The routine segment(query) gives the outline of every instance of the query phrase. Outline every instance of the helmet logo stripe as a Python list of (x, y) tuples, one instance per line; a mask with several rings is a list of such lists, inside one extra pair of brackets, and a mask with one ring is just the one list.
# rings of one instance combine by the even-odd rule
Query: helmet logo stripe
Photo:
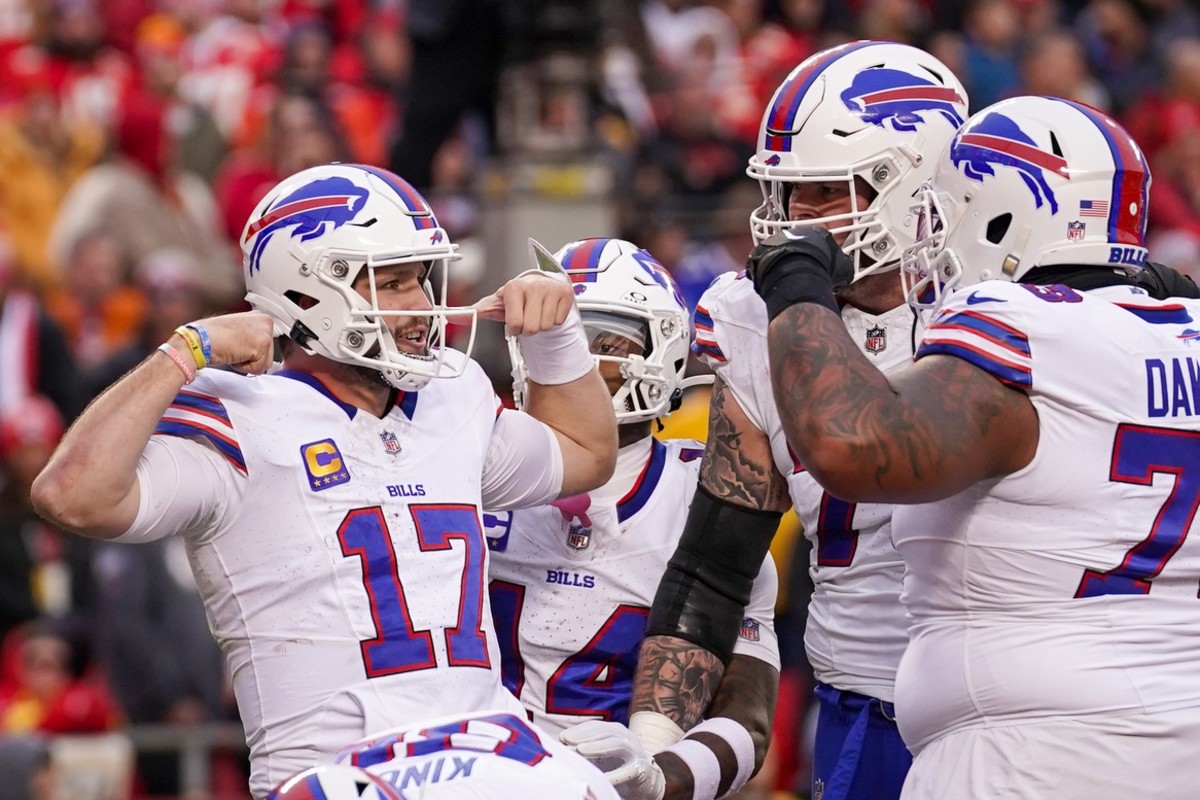
[(1150, 182), (1146, 179), (1147, 167), (1143, 154), (1135, 142), (1107, 115), (1084, 104), (1063, 100), (1068, 104), (1080, 111), (1094, 123), (1104, 137), (1114, 161), (1115, 169), (1108, 218), (1108, 238), (1111, 243), (1138, 246), (1144, 246), (1148, 206), (1147, 192)]
[(611, 238), (593, 238), (583, 240), (578, 246), (573, 248), (562, 260), (562, 265), (573, 283), (594, 282), (596, 278), (596, 271), (601, 253)]
[(995, 136), (980, 134), (968, 133), (959, 138), (962, 144), (973, 145), (1007, 154), (1046, 170), (1052, 171), (1069, 180), (1070, 176), (1065, 159), (1043, 151), (1034, 146)]
[(349, 196), (331, 196), (305, 199), (283, 204), (274, 209), (248, 227), (243, 237), (243, 241), (247, 241), (258, 232), (285, 217), (316, 209), (349, 207), (353, 198)]
[(433, 212), (419, 192), (410, 184), (402, 178), (387, 170), (364, 164), (353, 165), (378, 177), (394, 189), (405, 204), (409, 212), (414, 218), (413, 223), (418, 230), (431, 229), (439, 227)]
[(874, 44), (869, 41), (860, 41), (847, 44), (827, 50), (812, 59), (810, 63), (800, 65), (778, 90), (767, 115), (766, 127), (769, 132), (765, 140), (765, 148), (773, 150), (786, 149), (791, 136), (787, 132), (796, 129), (795, 117), (800, 104), (812, 83), (826, 68), (843, 55)]

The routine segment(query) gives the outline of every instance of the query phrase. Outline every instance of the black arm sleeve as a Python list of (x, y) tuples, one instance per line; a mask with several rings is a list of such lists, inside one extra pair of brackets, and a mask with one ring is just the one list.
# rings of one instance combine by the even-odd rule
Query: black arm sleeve
[(701, 487), (696, 491), (681, 538), (658, 589), (648, 620), (646, 635), (668, 635), (691, 641), (729, 663), (752, 587), (782, 516), (779, 512), (754, 510), (731, 504), (712, 496)]

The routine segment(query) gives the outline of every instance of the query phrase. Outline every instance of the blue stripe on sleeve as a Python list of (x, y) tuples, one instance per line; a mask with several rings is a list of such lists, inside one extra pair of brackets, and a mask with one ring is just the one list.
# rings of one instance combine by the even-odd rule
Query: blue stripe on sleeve
[(217, 399), (182, 390), (173, 401), (173, 405), (190, 408), (216, 416), (222, 419), (227, 423), (232, 424), (223, 404)]
[(1017, 353), (1026, 356), (1030, 355), (1028, 337), (1023, 333), (1009, 326), (975, 312), (957, 312), (948, 317), (937, 320), (930, 330), (941, 328), (956, 328), (967, 329)]
[(989, 354), (959, 342), (937, 341), (926, 341), (919, 346), (915, 358), (919, 359), (929, 355), (941, 354), (960, 358), (984, 370), (1006, 384), (1025, 389), (1032, 388), (1032, 377), (1030, 369), (1017, 367), (997, 360)]
[(196, 424), (179, 420), (164, 420), (159, 421), (155, 429), (155, 433), (182, 437), (201, 437), (207, 440), (228, 460), (242, 472), (247, 472), (245, 461), (239, 446), (234, 442)]

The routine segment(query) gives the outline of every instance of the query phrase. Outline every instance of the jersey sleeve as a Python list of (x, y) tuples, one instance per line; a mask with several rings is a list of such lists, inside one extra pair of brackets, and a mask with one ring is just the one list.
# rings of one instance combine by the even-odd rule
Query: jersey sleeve
[(529, 415), (519, 411), (505, 409), (497, 416), (485, 457), (482, 481), (482, 498), (484, 507), (493, 511), (539, 506), (556, 499), (562, 487), (564, 472), (563, 458), (557, 438), (548, 426)]
[(728, 272), (718, 277), (701, 297), (694, 313), (695, 339), (692, 348), (693, 353), (709, 366), (729, 389), (754, 425), (761, 430), (768, 431), (767, 413), (763, 411), (763, 402), (773, 405), (767, 360), (766, 335), (768, 321), (764, 304), (755, 293), (749, 280), (741, 273)]
[(954, 293), (927, 328), (914, 356), (915, 360), (931, 355), (947, 355), (967, 361), (1008, 385), (1027, 391), (1033, 388), (1033, 362), (1029, 334), (1022, 310), (1026, 302), (1034, 299), (1032, 295), (1022, 296), (1023, 288), (1017, 285), (988, 283), (973, 291), (963, 290)]
[(154, 434), (162, 436), (191, 438), (205, 441), (234, 468), (243, 474), (247, 473), (246, 461), (233, 423), (224, 402), (214, 394), (186, 389), (180, 391), (158, 422)]
[(198, 375), (195, 383), (179, 392), (160, 418), (136, 468), (140, 497), (138, 513), (131, 527), (117, 540), (127, 542), (149, 541), (173, 534), (198, 535), (217, 530), (222, 520), (239, 503), (246, 490), (247, 462), (236, 428), (219, 388), (222, 375)]
[(778, 639), (774, 626), (774, 609), (778, 592), (778, 574), (772, 557), (768, 554), (753, 585), (750, 602), (747, 606), (738, 637), (734, 644), (733, 653), (752, 656), (771, 665), (778, 671), (781, 667)]
[(215, 450), (196, 441), (172, 436), (156, 436), (151, 438), (143, 452), (136, 471), (140, 495), (138, 512), (132, 525), (116, 541), (128, 543), (148, 542), (173, 534), (202, 535), (219, 529), (232, 510), (239, 505), (246, 489), (246, 475)]

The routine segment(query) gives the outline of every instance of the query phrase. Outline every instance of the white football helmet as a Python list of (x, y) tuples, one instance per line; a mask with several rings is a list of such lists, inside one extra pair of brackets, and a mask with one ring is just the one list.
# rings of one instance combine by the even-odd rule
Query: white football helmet
[(938, 163), (936, 173), (919, 195), (920, 239), (903, 253), (901, 278), (910, 304), (917, 308), (937, 308), (952, 289), (991, 279), (1018, 282), (1033, 267), (1060, 265), (1100, 266), (1136, 273), (1146, 259), (1145, 235), (1151, 174), (1141, 150), (1129, 134), (1108, 115), (1081, 104), (1057, 98), (1017, 97), (994, 104), (972, 116), (955, 136)]
[(285, 780), (267, 795), (267, 800), (405, 800), (403, 796), (383, 780), (358, 767), (346, 765), (326, 765), (305, 770)]
[[(865, 275), (896, 267), (901, 251), (915, 239), (915, 220), (911, 210), (915, 193), (932, 175), (935, 159), (967, 116), (967, 94), (961, 83), (941, 61), (912, 46), (891, 42), (859, 41), (820, 51), (797, 66), (776, 90), (761, 123), (756, 154), (750, 158), (747, 174), (759, 181), (764, 201), (751, 215), (751, 227), (756, 244), (782, 229), (819, 226), (846, 236), (842, 249), (854, 258), (854, 281)], [(843, 182), (849, 184), (852, 209), (849, 213), (790, 221), (787, 198), (796, 183)], [(877, 193), (873, 200), (861, 196), (854, 186), (858, 176)]]
[[(403, 179), (383, 169), (365, 165), (331, 164), (303, 170), (282, 181), (266, 195), (250, 216), (241, 238), (248, 303), (276, 319), (276, 335), (286, 335), (307, 351), (341, 362), (377, 369), (391, 386), (408, 392), (420, 389), (433, 377), (457, 377), (467, 360), (455, 368), (446, 362), (442, 342), (448, 317), (459, 318), (468, 329), (466, 349), (468, 356), (474, 342), (476, 316), (473, 307), (452, 308), (445, 304), (450, 262), (458, 259), (457, 248), (439, 225), (425, 199)], [(426, 265), (425, 289), (433, 309), (381, 310), (377, 305), (375, 268), (413, 262)], [(403, 353), (388, 329), (385, 316), (428, 319), (427, 354)], [(365, 268), (371, 296), (363, 297), (353, 286)], [(442, 277), (436, 296), (427, 277), (435, 268)]]
[[(684, 381), (691, 340), (690, 319), (686, 304), (671, 274), (648, 252), (627, 241), (611, 238), (589, 238), (568, 243), (554, 255), (571, 280), (590, 343), (600, 332), (617, 333), (642, 342), (644, 354), (623, 356), (593, 354), (597, 364), (608, 362), (618, 363), (625, 382), (612, 398), (618, 424), (646, 421), (667, 415), (678, 406), (684, 388), (695, 381)], [(508, 337), (513, 366), (514, 399), (519, 409), (524, 407), (527, 370), (515, 337)]]

